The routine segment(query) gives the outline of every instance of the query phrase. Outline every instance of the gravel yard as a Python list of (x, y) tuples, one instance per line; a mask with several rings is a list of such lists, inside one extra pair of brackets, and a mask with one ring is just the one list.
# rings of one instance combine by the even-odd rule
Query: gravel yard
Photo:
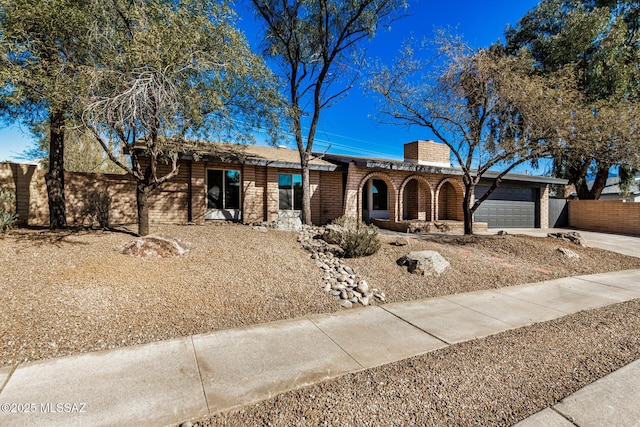
[(553, 404), (582, 387), (640, 357), (640, 299), (629, 302), (575, 314), (554, 320), (455, 345), (421, 356), (351, 374), (312, 386), (278, 395), (261, 403), (219, 415), (199, 422), (198, 426), (237, 426), (241, 425), (264, 426), (446, 426), (508, 426)]
[[(323, 291), (322, 274), (297, 241), (297, 234), (272, 230), (263, 234), (243, 225), (163, 226), (151, 230), (191, 243), (193, 249), (184, 257), (168, 259), (143, 259), (122, 255), (113, 249), (135, 239), (126, 233), (94, 231), (57, 232), (17, 229), (0, 237), (0, 366), (28, 361), (151, 342), (182, 336), (342, 309), (334, 298)], [(381, 251), (373, 257), (345, 260), (357, 273), (385, 293), (388, 301), (402, 301), (439, 295), (539, 281), (562, 276), (636, 268), (640, 268), (640, 259), (629, 257), (549, 239), (514, 236), (438, 237), (427, 240), (412, 239), (407, 246), (399, 247), (383, 244)], [(451, 264), (451, 268), (438, 278), (410, 275), (394, 261), (410, 250), (437, 249)], [(580, 260), (566, 260), (555, 250), (559, 247), (570, 248), (582, 256)]]

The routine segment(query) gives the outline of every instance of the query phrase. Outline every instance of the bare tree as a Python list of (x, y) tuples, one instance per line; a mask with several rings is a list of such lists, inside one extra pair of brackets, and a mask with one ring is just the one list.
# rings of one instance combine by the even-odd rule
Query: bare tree
[(299, 152), (302, 172), (302, 221), (306, 224), (311, 224), (311, 214), (309, 168), (316, 131), (322, 111), (348, 94), (358, 76), (358, 48), (361, 42), (374, 36), (377, 29), (396, 20), (406, 7), (405, 0), (250, 0), (265, 28), (264, 45), (266, 54), (278, 61), (281, 67), (281, 77), (285, 82), (287, 97), (287, 113)]
[[(437, 51), (426, 50), (425, 44), (416, 48), (411, 41), (403, 47), (399, 59), (391, 67), (381, 66), (368, 83), (368, 88), (381, 97), (380, 109), (384, 122), (404, 126), (420, 126), (429, 130), (451, 150), (456, 164), (462, 169), (465, 190), (463, 205), (465, 234), (473, 234), (473, 214), (498, 186), (505, 175), (521, 164), (543, 157), (549, 149), (548, 140), (551, 110), (535, 108), (535, 101), (553, 103), (554, 89), (550, 87), (542, 88), (544, 80), (528, 78), (531, 61), (528, 57), (505, 58), (499, 47), (474, 51), (459, 39), (440, 32), (436, 40)], [(489, 170), (499, 170), (488, 191), (473, 201), (475, 187)]]

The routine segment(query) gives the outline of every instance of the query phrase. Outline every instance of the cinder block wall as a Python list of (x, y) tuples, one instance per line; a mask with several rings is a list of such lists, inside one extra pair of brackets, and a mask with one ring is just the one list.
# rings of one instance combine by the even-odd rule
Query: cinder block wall
[(585, 230), (640, 235), (640, 203), (634, 203), (615, 200), (571, 200), (568, 204), (569, 226)]

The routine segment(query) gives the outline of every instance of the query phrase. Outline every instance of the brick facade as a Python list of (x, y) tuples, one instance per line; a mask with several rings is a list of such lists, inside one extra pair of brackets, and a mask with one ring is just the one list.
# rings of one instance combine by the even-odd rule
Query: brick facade
[(362, 218), (362, 192), (365, 185), (370, 179), (381, 179), (388, 185), (388, 205), (390, 222), (398, 222), (404, 220), (405, 214), (416, 217), (407, 219), (423, 219), (429, 221), (435, 221), (448, 219), (463, 220), (462, 206), (464, 191), (461, 177), (434, 173), (416, 173), (411, 171), (391, 170), (384, 169), (374, 170), (351, 163), (348, 168), (344, 207), (344, 214), (358, 218)]
[[(454, 169), (442, 167), (422, 167), (409, 163), (366, 162), (340, 158), (333, 163), (324, 160), (310, 171), (312, 223), (325, 224), (342, 215), (363, 219), (363, 192), (371, 179), (383, 180), (387, 186), (388, 223), (392, 226), (407, 221), (463, 221), (462, 205), (464, 197), (464, 188), (460, 174)], [(179, 175), (162, 185), (149, 196), (151, 224), (168, 223), (204, 222), (207, 214), (207, 170), (239, 170), (241, 175), (240, 190), (241, 218), (244, 224), (275, 220), (282, 214), (279, 210), (280, 191), (278, 185), (279, 173), (300, 174), (300, 169), (296, 167), (290, 150), (260, 148), (264, 155), (284, 156), (285, 160), (269, 159), (262, 161), (230, 163), (221, 161), (181, 160)], [(135, 181), (127, 175), (114, 175), (79, 173), (65, 173), (68, 219), (70, 225), (82, 222), (81, 213), (85, 198), (92, 191), (108, 191), (112, 198), (111, 219), (113, 224), (135, 223), (137, 214), (135, 194)], [(31, 165), (0, 164), (0, 186), (16, 190), (18, 216), (24, 222), (34, 225), (48, 225), (48, 208), (44, 172)], [(449, 163), (449, 153), (445, 146), (428, 141), (417, 141), (405, 145), (405, 156), (416, 161), (427, 159), (434, 162)], [(548, 227), (548, 189), (543, 185), (540, 192), (540, 226)], [(169, 165), (159, 165), (159, 175), (168, 172)], [(257, 155), (254, 159), (264, 159)]]

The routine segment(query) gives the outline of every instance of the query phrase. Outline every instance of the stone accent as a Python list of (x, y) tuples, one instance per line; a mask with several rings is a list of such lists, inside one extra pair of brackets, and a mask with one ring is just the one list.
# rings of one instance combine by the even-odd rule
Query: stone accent
[(386, 295), (378, 289), (374, 288), (343, 261), (340, 257), (342, 250), (336, 245), (325, 242), (322, 238), (328, 231), (323, 227), (303, 226), (299, 235), (298, 240), (306, 250), (310, 252), (310, 256), (323, 275), (322, 289), (338, 300), (342, 307), (349, 308), (356, 304), (367, 306), (377, 302), (382, 303), (386, 302)]
[(562, 248), (558, 248), (557, 251), (559, 252), (567, 258), (580, 259), (580, 256), (576, 253), (575, 252), (568, 249)]
[(169, 237), (154, 235), (150, 235), (139, 238), (132, 242), (120, 248), (115, 249), (125, 255), (129, 255), (139, 257), (167, 258), (172, 257), (181, 256), (189, 252), (191, 244)]
[(399, 266), (406, 266), (409, 273), (428, 276), (435, 275), (437, 276), (443, 273), (446, 269), (450, 267), (450, 263), (445, 259), (436, 251), (418, 251), (414, 252), (410, 252), (396, 261)]
[(579, 232), (560, 232), (556, 233), (548, 233), (546, 237), (556, 238), (567, 241), (582, 247), (588, 247), (585, 241), (582, 237)]

